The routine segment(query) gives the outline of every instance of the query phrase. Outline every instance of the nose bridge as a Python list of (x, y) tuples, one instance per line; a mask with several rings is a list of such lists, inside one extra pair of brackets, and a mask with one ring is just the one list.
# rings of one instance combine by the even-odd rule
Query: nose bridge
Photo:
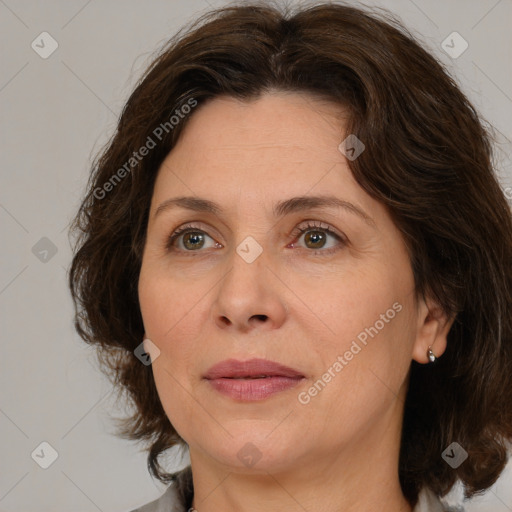
[(252, 199), (245, 195), (244, 202), (246, 207), (238, 211), (236, 217), (237, 218), (234, 233), (234, 238), (235, 242), (233, 254), (231, 254), (230, 261), (231, 274), (235, 273), (240, 275), (243, 279), (246, 273), (252, 279), (254, 274), (265, 272), (265, 266), (269, 264), (268, 257), (269, 249), (267, 245), (268, 234), (265, 222), (267, 221), (264, 211), (258, 199), (255, 204), (248, 207), (248, 202)]
[(285, 308), (277, 288), (268, 280), (276, 280), (269, 268), (270, 263), (263, 245), (252, 236), (246, 236), (234, 249), (230, 255), (228, 271), (220, 282), (212, 309), (213, 321), (224, 328), (227, 326), (244, 331), (248, 330), (254, 319), (261, 320), (274, 327), (282, 322), (284, 318)]
[(221, 284), (221, 286), (225, 291), (234, 293), (239, 303), (252, 301), (257, 297), (262, 294), (264, 286), (266, 280), (265, 275), (269, 271), (266, 267), (268, 264), (266, 252), (261, 244), (253, 236), (246, 236), (242, 241), (237, 244), (232, 252), (229, 263), (230, 270)]

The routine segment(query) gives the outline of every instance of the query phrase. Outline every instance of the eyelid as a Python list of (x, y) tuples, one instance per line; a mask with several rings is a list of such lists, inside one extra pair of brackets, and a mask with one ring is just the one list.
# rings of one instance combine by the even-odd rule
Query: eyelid
[[(344, 242), (349, 242), (346, 236), (335, 228), (329, 224), (314, 220), (305, 220), (300, 222), (298, 226), (292, 231), (291, 236), (299, 236), (308, 231), (314, 231), (315, 228), (321, 231), (324, 231), (337, 237)], [(306, 223), (306, 225), (303, 224)]]
[[(316, 249), (303, 248), (306, 252), (309, 255), (329, 257), (338, 252), (347, 246), (349, 242), (347, 237), (329, 224), (322, 223), (321, 221), (307, 220), (307, 221), (302, 221), (295, 229), (292, 234), (294, 236), (294, 240), (288, 247), (295, 245), (296, 241), (306, 233), (312, 231), (317, 231), (326, 233), (332, 237), (336, 238), (338, 242), (335, 247)], [(304, 222), (308, 224), (303, 225)]]
[[(165, 246), (166, 250), (170, 251), (175, 250), (174, 245), (175, 241), (181, 236), (189, 231), (198, 231), (202, 232), (206, 235), (213, 240), (213, 237), (208, 234), (208, 228), (205, 229), (201, 223), (189, 222), (178, 227), (172, 230), (170, 235), (166, 239)], [(195, 251), (184, 251), (192, 253)]]
[[(337, 238), (343, 247), (348, 244), (348, 240), (345, 235), (329, 224), (320, 221), (308, 219), (299, 222), (288, 236), (293, 238), (291, 245), (295, 244), (297, 238), (301, 236), (306, 232), (316, 230), (323, 231)], [(208, 234), (209, 226), (205, 229), (202, 223), (193, 221), (179, 226), (171, 231), (171, 235), (167, 236), (165, 247), (167, 251), (176, 251), (174, 244), (177, 239), (188, 232), (198, 231), (203, 233), (214, 241), (212, 236)], [(309, 253), (326, 255), (338, 251), (339, 247), (335, 248), (323, 249), (306, 249)], [(196, 252), (199, 253), (203, 251), (188, 251), (178, 250), (178, 252), (192, 253)], [(218, 245), (223, 245), (216, 242), (214, 242)]]

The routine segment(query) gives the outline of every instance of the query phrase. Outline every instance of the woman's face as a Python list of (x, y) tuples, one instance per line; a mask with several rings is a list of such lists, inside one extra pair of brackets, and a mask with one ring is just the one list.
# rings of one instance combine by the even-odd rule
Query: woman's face
[[(340, 120), (341, 109), (308, 96), (278, 92), (248, 103), (225, 97), (215, 99), (195, 111), (175, 148), (163, 162), (155, 184), (139, 283), (139, 297), (146, 335), (161, 352), (151, 364), (160, 399), (172, 425), (189, 445), (192, 459), (202, 459), (239, 471), (284, 470), (294, 464), (323, 460), (328, 464), (349, 450), (398, 442), (402, 406), (411, 359), (424, 350), (420, 339), (426, 308), (415, 303), (413, 275), (403, 238), (383, 206), (369, 196), (354, 180), (339, 145), (347, 136)], [(261, 358), (288, 367), (292, 372), (266, 365), (241, 363)], [(185, 201), (156, 211), (165, 201), (187, 196), (197, 201)], [(170, 241), (172, 233), (185, 226), (191, 229)], [(212, 366), (231, 360), (214, 372)]]

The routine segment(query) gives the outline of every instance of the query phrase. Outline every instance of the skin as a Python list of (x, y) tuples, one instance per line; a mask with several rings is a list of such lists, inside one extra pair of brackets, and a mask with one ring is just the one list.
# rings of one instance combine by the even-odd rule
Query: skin
[[(277, 510), (321, 512), (378, 510), (392, 512), (412, 510), (401, 491), (398, 478), (398, 457), (403, 408), (411, 360), (427, 365), (427, 350), (430, 345), (438, 357), (444, 352), (451, 322), (433, 301), (416, 300), (410, 260), (402, 236), (383, 205), (369, 196), (355, 181), (338, 146), (345, 137), (342, 108), (309, 95), (272, 91), (249, 103), (223, 96), (196, 108), (174, 149), (161, 165), (154, 189), (139, 283), (139, 298), (146, 336), (161, 352), (153, 358), (152, 369), (161, 402), (173, 426), (189, 446), (195, 493), (193, 506), (200, 512)], [(295, 387), (258, 402), (244, 403), (219, 394), (202, 376), (212, 365), (228, 358), (246, 360), (255, 357), (270, 359), (298, 370), (306, 377)], [(297, 399), (321, 378), (366, 327), (372, 326), (397, 302), (403, 307), (367, 343), (306, 405)], [(298, 195), (334, 195), (360, 207), (375, 223), (374, 227), (346, 209), (332, 208), (302, 211), (275, 218), (271, 209), (275, 203)], [(214, 201), (225, 209), (220, 215), (177, 208), (154, 214), (161, 202), (177, 196), (196, 196)], [(264, 251), (250, 264), (235, 249), (250, 235)], [(309, 237), (321, 234), (317, 227), (294, 237), (294, 230), (311, 220), (337, 233), (343, 240), (327, 233), (323, 243)], [(178, 227), (191, 223), (202, 238), (190, 240), (186, 234), (174, 241), (174, 251), (166, 248), (167, 239)], [(249, 468), (236, 454), (249, 442), (260, 459)]]

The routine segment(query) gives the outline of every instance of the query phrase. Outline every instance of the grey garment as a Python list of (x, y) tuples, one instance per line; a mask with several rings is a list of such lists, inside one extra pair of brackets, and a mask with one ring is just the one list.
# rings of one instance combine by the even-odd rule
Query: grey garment
[(464, 509), (461, 508), (455, 509), (448, 507), (441, 502), (438, 496), (429, 489), (424, 488), (420, 492), (417, 505), (413, 510), (413, 512), (464, 512)]
[(158, 499), (140, 507), (130, 512), (188, 512), (179, 498), (174, 485), (171, 485), (163, 495)]
[[(143, 506), (131, 511), (132, 512), (193, 512), (192, 506), (193, 494), (191, 470), (189, 466), (177, 474), (176, 480), (172, 483), (161, 497)], [(427, 489), (423, 489), (419, 495), (418, 502), (412, 512), (464, 512), (464, 508), (446, 508), (437, 496), (431, 491)]]
[(130, 512), (184, 512), (193, 511), (192, 507), (193, 493), (191, 467), (188, 466), (175, 474), (175, 479), (161, 497)]

